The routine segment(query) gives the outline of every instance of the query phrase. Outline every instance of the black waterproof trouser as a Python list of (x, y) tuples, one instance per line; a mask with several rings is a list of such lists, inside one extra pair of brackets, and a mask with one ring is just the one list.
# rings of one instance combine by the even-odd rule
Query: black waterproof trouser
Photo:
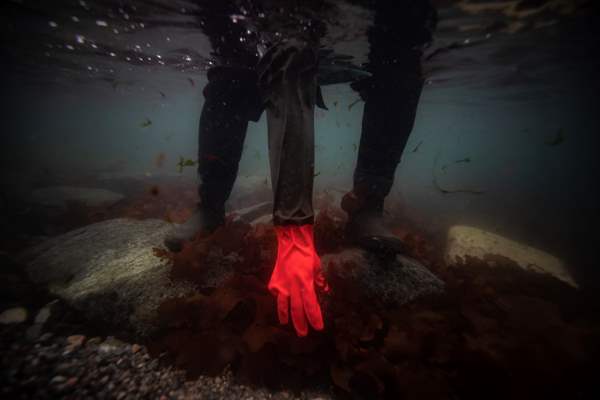
[(362, 128), (357, 162), (353, 177), (354, 192), (367, 200), (372, 199), (372, 205), (381, 208), (383, 200), (389, 193), (394, 182), (394, 176), (414, 124), (419, 100), (423, 86), (420, 65), (420, 52), (410, 51), (403, 54), (403, 64), (375, 70), (372, 77), (353, 85), (365, 102), (362, 123)]
[(437, 22), (437, 13), (427, 0), (407, 0), (400, 2), (393, 0), (378, 0), (372, 2), (374, 9), (374, 21), (368, 32), (369, 51), (366, 69), (372, 74), (369, 78), (353, 83), (352, 88), (357, 91), (365, 102), (360, 143), (357, 162), (353, 177), (354, 192), (367, 200), (372, 199), (372, 205), (381, 208), (383, 204), (383, 198), (389, 194), (394, 181), (394, 175), (414, 124), (418, 105), (423, 86), (423, 81), (421, 62), (423, 49), (432, 39), (432, 34)]
[[(200, 121), (199, 140), (199, 166), (201, 207), (221, 213), (235, 183), (248, 122), (258, 120), (263, 109), (267, 110), (269, 153), (274, 202), (273, 215), (275, 224), (304, 224), (314, 222), (312, 200), (314, 168), (314, 108), (318, 89), (316, 81), (317, 69), (316, 43), (308, 43), (298, 39), (291, 39), (273, 46), (263, 58), (256, 68), (222, 67), (214, 68), (208, 72), (209, 83), (204, 91), (205, 103)], [(421, 46), (429, 39), (426, 25), (432, 9), (425, 0), (414, 0), (403, 15), (406, 20), (401, 24), (394, 9), (398, 5), (395, 1), (381, 0), (376, 3), (374, 24), (368, 34), (370, 47), (368, 69), (373, 76), (353, 85), (365, 102), (361, 138), (354, 178), (354, 191), (373, 199), (373, 204), (382, 207), (382, 199), (390, 192), (394, 179), (394, 174), (415, 121), (417, 107), (423, 84), (421, 73)], [(224, 36), (208, 33), (220, 53), (228, 51), (223, 57), (241, 59), (250, 64), (254, 56), (237, 49), (233, 40), (232, 46), (221, 43)]]
[(225, 68), (214, 68), (208, 71), (208, 82), (203, 91), (205, 101), (201, 114), (199, 126), (198, 160), (199, 188), (200, 206), (205, 213), (216, 216), (224, 214), (224, 206), (231, 193), (235, 181), (238, 174), (239, 162), (242, 156), (243, 146), (249, 121), (257, 121), (262, 113), (262, 104), (258, 92), (256, 72), (249, 69), (229, 67)]
[(275, 224), (308, 224), (314, 221), (312, 203), (314, 165), (314, 109), (317, 92), (317, 57), (315, 47), (300, 40), (291, 39), (273, 46), (255, 69), (228, 67), (213, 68), (208, 73), (209, 82), (204, 90), (205, 102), (200, 119), (198, 169), (200, 179), (199, 192), (203, 211), (216, 214), (224, 212), (224, 205), (231, 192), (237, 176), (248, 122), (258, 120), (263, 110), (267, 110), (269, 154), (273, 193), (273, 215)]

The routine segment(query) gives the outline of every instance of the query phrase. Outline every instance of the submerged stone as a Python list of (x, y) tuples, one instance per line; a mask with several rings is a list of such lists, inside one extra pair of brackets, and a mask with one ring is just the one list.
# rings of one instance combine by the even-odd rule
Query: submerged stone
[(577, 284), (567, 269), (562, 260), (543, 251), (478, 228), (466, 226), (454, 226), (449, 231), (447, 245), (445, 253), (445, 261), (450, 265), (458, 264), (468, 256), (480, 259), (490, 266), (494, 266), (493, 256), (500, 256), (505, 257), (513, 261), (522, 269), (539, 273), (549, 274), (577, 289)]
[(343, 281), (362, 291), (365, 297), (378, 298), (383, 302), (392, 305), (402, 305), (423, 296), (443, 293), (445, 284), (418, 261), (401, 255), (386, 257), (380, 256), (359, 248), (350, 248), (338, 253), (324, 255), (321, 259), (323, 269), (330, 279)]
[(140, 221), (128, 219), (113, 219), (90, 225), (50, 239), (24, 252), (20, 257), (27, 266), (27, 271), (33, 281), (47, 286), (51, 293), (62, 299), (71, 306), (83, 312), (87, 318), (95, 322), (116, 327), (124, 332), (144, 335), (150, 332), (154, 326), (156, 309), (164, 299), (189, 294), (194, 287), (188, 282), (174, 282), (169, 278), (170, 266), (168, 261), (155, 255), (152, 248), (163, 248), (163, 240), (171, 225), (164, 221), (154, 219)]
[(80, 187), (60, 186), (50, 187), (37, 189), (32, 192), (29, 201), (32, 203), (40, 206), (66, 208), (70, 202), (75, 202), (88, 207), (108, 207), (123, 199), (124, 195), (103, 189)]
[(28, 313), (26, 309), (22, 307), (15, 307), (3, 311), (0, 315), (0, 323), (5, 325), (22, 323), (27, 320)]

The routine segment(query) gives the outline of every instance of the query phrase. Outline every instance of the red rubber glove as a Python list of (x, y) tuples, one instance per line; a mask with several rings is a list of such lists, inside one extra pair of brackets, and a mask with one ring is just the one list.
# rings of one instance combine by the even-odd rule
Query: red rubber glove
[(277, 298), (278, 316), (281, 324), (287, 324), (289, 320), (289, 305), (291, 301), (292, 320), (298, 336), (306, 336), (308, 332), (307, 320), (315, 330), (322, 330), (324, 326), (320, 307), (315, 292), (315, 284), (327, 292), (329, 288), (323, 275), (319, 258), (314, 247), (313, 224), (299, 226), (293, 225), (275, 226), (278, 242), (277, 258), (275, 267), (268, 285), (269, 291)]

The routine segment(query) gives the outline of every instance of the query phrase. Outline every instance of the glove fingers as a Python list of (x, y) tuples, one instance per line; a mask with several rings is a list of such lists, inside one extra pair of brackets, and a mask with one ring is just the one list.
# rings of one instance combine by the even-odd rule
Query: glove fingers
[(302, 295), (298, 289), (292, 290), (291, 299), (291, 306), (292, 320), (298, 336), (306, 336), (308, 333), (308, 328), (303, 305)]
[(314, 290), (305, 290), (302, 298), (307, 318), (312, 327), (316, 330), (322, 330), (324, 326), (323, 321), (321, 310), (319, 306), (317, 298)]
[(278, 317), (281, 324), (287, 324), (289, 320), (289, 300), (288, 302), (289, 297), (283, 294), (279, 294), (277, 297), (277, 301)]

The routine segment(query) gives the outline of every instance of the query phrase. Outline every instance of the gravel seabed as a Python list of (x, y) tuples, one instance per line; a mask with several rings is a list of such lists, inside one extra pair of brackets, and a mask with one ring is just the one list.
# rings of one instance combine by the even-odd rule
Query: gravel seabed
[(6, 399), (160, 399), (243, 399), (247, 400), (278, 399), (324, 400), (333, 398), (330, 391), (307, 390), (295, 394), (290, 391), (273, 391), (266, 388), (245, 386), (236, 383), (230, 369), (226, 368), (220, 376), (214, 377), (201, 376), (194, 380), (186, 380), (185, 372), (175, 369), (159, 358), (152, 358), (144, 346), (121, 341), (112, 337), (87, 337), (83, 335), (57, 335), (47, 332), (33, 338), (27, 338), (25, 324), (0, 327), (1, 375), (0, 397)]

